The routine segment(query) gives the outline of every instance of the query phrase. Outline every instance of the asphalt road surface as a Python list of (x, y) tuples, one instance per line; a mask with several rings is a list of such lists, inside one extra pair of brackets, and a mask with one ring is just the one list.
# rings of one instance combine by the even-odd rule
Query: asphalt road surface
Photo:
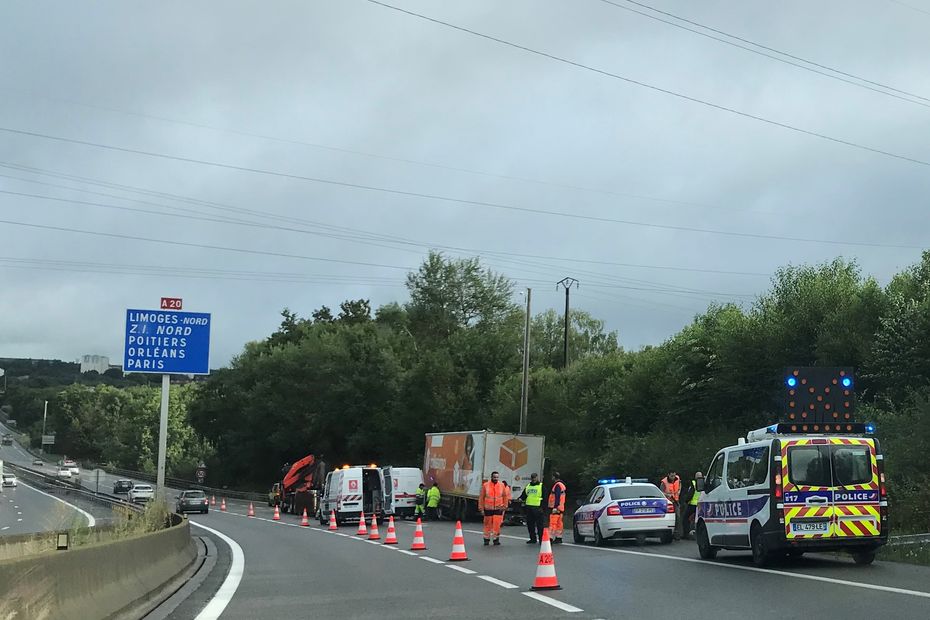
[(190, 522), (205, 525), (226, 535), (240, 546), (244, 565), (241, 579), (221, 618), (290, 617), (337, 618), (547, 618), (554, 617), (667, 619), (671, 617), (760, 618), (812, 617), (874, 620), (877, 614), (894, 613), (899, 619), (930, 618), (930, 568), (880, 562), (868, 567), (856, 566), (846, 557), (823, 554), (811, 555), (763, 570), (753, 566), (748, 554), (722, 552), (716, 562), (699, 561), (693, 542), (684, 541), (668, 545), (619, 543), (604, 548), (566, 543), (554, 548), (556, 570), (562, 590), (543, 592), (541, 599), (527, 596), (536, 571), (538, 547), (527, 544), (523, 527), (505, 527), (502, 546), (483, 547), (479, 523), (464, 523), (466, 545), (470, 562), (448, 563), (454, 525), (448, 522), (426, 523), (427, 552), (407, 552), (414, 531), (411, 522), (398, 522), (399, 547), (394, 549), (360, 540), (353, 526), (344, 526), (337, 536), (314, 523), (306, 529), (298, 526), (296, 517), (283, 514), (281, 523), (271, 522), (271, 511), (264, 505), (256, 506), (257, 519), (246, 518), (246, 503), (229, 502), (227, 514), (216, 511), (207, 516), (192, 515)]

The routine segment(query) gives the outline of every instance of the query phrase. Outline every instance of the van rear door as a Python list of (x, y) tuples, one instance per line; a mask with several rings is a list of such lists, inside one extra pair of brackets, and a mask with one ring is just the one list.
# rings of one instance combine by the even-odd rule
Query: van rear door
[(881, 525), (879, 510), (879, 478), (874, 439), (826, 437), (782, 440), (782, 476), (784, 483), (784, 516), (786, 539), (791, 540), (879, 536)]
[(382, 467), (382, 487), (384, 490), (384, 514), (389, 515), (394, 514), (394, 490), (397, 485), (396, 481), (392, 480), (392, 467)]

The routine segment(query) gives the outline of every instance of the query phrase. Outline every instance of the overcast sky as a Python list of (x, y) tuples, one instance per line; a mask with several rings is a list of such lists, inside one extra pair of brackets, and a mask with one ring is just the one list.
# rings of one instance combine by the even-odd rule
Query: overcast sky
[[(0, 128), (214, 163), (194, 163), (0, 130), (0, 357), (73, 358), (98, 353), (121, 362), (125, 308), (156, 308), (161, 296), (183, 297), (185, 309), (213, 313), (212, 367), (226, 364), (245, 344), (273, 332), (285, 305), (304, 317), (322, 304), (335, 307), (346, 298), (369, 298), (374, 306), (406, 298), (404, 278), (433, 246), (456, 256), (475, 255), (533, 292), (534, 310), (562, 305), (555, 283), (567, 275), (581, 281), (572, 304), (604, 319), (628, 350), (662, 342), (714, 300), (751, 304), (780, 265), (853, 257), (883, 284), (928, 248), (930, 174), (930, 46), (930, 11), (921, 10), (922, 0), (645, 1), (647, 5), (875, 83), (853, 85), (718, 42), (597, 0), (385, 0), (399, 7), (570, 61), (777, 122), (919, 161), (912, 162), (803, 134), (547, 58), (362, 0), (91, 2), (3, 1), (0, 5)], [(339, 185), (327, 181), (500, 205), (495, 207)], [(812, 239), (816, 242), (705, 233), (682, 228)], [(615, 3), (698, 29), (624, 0)]]

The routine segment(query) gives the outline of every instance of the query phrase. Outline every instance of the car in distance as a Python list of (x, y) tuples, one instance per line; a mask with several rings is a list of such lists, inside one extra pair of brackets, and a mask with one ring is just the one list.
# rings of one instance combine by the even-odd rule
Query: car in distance
[(125, 479), (120, 479), (115, 482), (113, 488), (113, 495), (123, 495), (128, 494), (133, 487), (133, 481)]
[(71, 469), (63, 466), (58, 466), (56, 473), (56, 477), (61, 480), (70, 482), (72, 478), (72, 473)]
[(634, 538), (641, 544), (648, 537), (658, 537), (663, 544), (672, 543), (676, 521), (675, 505), (668, 500), (660, 489), (646, 480), (628, 477), (624, 480), (614, 479), (600, 480), (586, 500), (581, 500), (580, 505), (574, 516), (573, 534), (575, 544), (582, 544), (586, 538), (593, 538), (596, 546), (604, 546), (609, 539)]
[(41, 467), (45, 465), (44, 461), (40, 458), (34, 458), (32, 461), (32, 465)]
[(69, 469), (74, 476), (80, 476), (80, 469), (76, 462), (72, 460), (66, 460), (63, 462), (63, 466)]
[(128, 501), (135, 503), (144, 503), (154, 499), (154, 489), (152, 485), (148, 484), (134, 484), (132, 488), (128, 493)]
[(2, 476), (2, 483), (0, 483), (0, 486), (5, 487), (17, 487), (17, 480), (14, 474), (8, 473), (3, 473)]
[(203, 491), (199, 490), (187, 490), (180, 493), (177, 497), (176, 508), (176, 512), (180, 514), (191, 512), (199, 512), (203, 514), (207, 514), (209, 510), (209, 504), (208, 499)]

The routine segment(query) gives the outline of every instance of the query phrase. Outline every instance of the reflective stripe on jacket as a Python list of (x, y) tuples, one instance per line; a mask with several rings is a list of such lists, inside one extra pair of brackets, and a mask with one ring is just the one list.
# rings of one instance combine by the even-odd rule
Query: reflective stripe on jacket
[(698, 501), (699, 499), (700, 493), (697, 489), (696, 481), (693, 479), (691, 484), (693, 491), (692, 495), (689, 501), (689, 505), (696, 506), (698, 505)]
[(478, 503), (479, 511), (505, 511), (510, 501), (510, 489), (501, 482), (494, 483), (491, 481), (486, 481), (482, 486), (479, 496)]
[(424, 505), (424, 499), (426, 495), (426, 490), (419, 488), (416, 490), (415, 503), (417, 505)]

